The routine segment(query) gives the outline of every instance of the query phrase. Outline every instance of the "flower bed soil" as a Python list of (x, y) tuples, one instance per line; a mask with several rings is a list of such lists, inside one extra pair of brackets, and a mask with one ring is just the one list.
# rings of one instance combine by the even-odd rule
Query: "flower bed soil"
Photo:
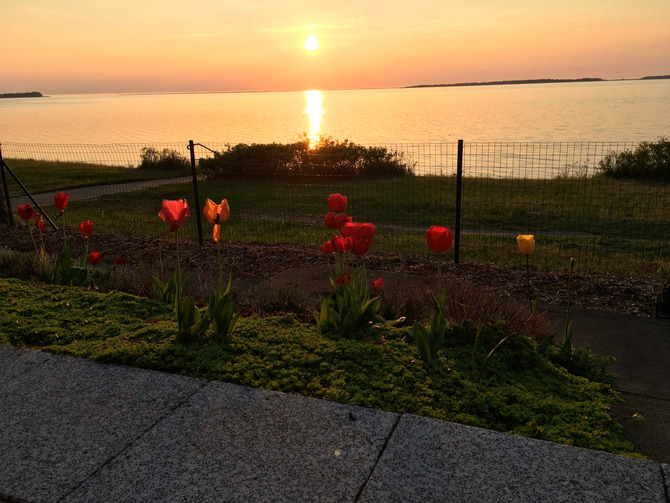
[[(295, 285), (310, 285), (310, 281), (323, 282), (326, 278), (314, 278), (316, 268), (323, 265), (326, 275), (329, 258), (323, 255), (320, 245), (308, 246), (289, 244), (253, 242), (249, 243), (224, 243), (220, 249), (224, 274), (231, 272), (238, 290), (245, 290), (275, 277), (285, 279), (287, 270)], [(577, 269), (573, 276), (573, 306), (582, 308), (643, 316), (653, 316), (656, 297), (662, 286), (662, 280), (645, 278), (610, 276), (581, 272)], [(164, 269), (168, 273), (174, 265), (175, 245), (173, 238), (138, 235), (94, 233), (90, 240), (89, 251), (99, 251), (102, 257), (101, 267), (112, 267), (115, 257), (123, 258), (126, 270), (133, 271), (132, 279), (137, 283), (135, 293), (146, 295), (152, 286), (151, 276), (160, 270), (159, 248), (163, 259)], [(457, 266), (443, 263), (443, 270), (447, 278), (456, 279), (462, 283), (485, 289), (505, 299), (526, 302), (526, 278), (525, 269), (514, 270), (481, 264), (461, 264)], [(426, 285), (437, 272), (437, 257), (430, 255), (390, 255), (371, 252), (365, 258), (366, 268), (382, 275), (384, 271), (401, 283)], [(184, 274), (193, 274), (199, 284), (208, 289), (216, 278), (218, 269), (216, 247), (211, 241), (200, 246), (197, 241), (180, 239), (180, 252)], [(531, 289), (541, 306), (567, 305), (568, 269), (564, 271), (543, 271), (531, 270)], [(23, 252), (34, 252), (34, 245), (24, 224), (9, 226), (0, 223), (0, 247)], [(68, 241), (72, 247), (74, 257), (83, 256), (85, 248), (85, 239), (75, 229), (68, 232)], [(48, 230), (44, 234), (46, 251), (54, 253), (62, 248), (62, 233)], [(282, 285), (277, 281), (270, 283), (277, 287)]]

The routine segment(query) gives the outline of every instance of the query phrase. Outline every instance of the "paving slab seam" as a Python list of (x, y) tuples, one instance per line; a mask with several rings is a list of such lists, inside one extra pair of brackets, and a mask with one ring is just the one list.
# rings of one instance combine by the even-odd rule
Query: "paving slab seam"
[(393, 426), (390, 430), (388, 435), (383, 444), (376, 459), (371, 468), (368, 476), (365, 481), (361, 486), (358, 492), (354, 501), (357, 502), (360, 500), (361, 496), (369, 482), (376, 468), (393, 436), (400, 421), (404, 414), (398, 414), (398, 415)]
[[(129, 442), (113, 456), (108, 459), (92, 472), (77, 485), (56, 501), (61, 502), (66, 500), (71, 494), (85, 484), (104, 468), (128, 450), (139, 440), (156, 427), (160, 423), (169, 418), (174, 412), (176, 410), (187, 402), (195, 395), (201, 391), (205, 387), (210, 384), (210, 381), (203, 381), (203, 384), (192, 393), (184, 398), (183, 400), (166, 410), (165, 414), (159, 418), (133, 439)], [(16, 503), (29, 503), (17, 499)], [(15, 503), (13, 500), (7, 503)]]

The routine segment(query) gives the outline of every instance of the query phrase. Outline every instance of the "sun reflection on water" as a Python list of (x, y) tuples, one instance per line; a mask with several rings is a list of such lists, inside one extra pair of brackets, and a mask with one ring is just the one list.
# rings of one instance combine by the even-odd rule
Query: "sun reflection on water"
[(317, 90), (310, 90), (305, 92), (306, 101), (307, 103), (305, 112), (308, 116), (309, 122), (309, 129), (307, 133), (307, 137), (309, 141), (309, 148), (315, 148), (321, 139), (321, 130), (322, 118), (324, 111), (322, 104), (323, 102), (323, 96), (321, 92)]

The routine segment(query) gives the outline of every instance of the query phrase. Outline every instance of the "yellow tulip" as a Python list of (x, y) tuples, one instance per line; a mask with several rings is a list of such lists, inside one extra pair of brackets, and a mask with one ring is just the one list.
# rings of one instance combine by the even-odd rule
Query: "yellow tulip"
[(517, 240), (518, 246), (520, 251), (523, 256), (528, 256), (532, 255), (535, 247), (535, 242), (534, 235), (518, 235)]
[(216, 225), (227, 221), (229, 217), (230, 213), (230, 209), (228, 204), (227, 199), (223, 199), (220, 204), (214, 203), (211, 199), (207, 199), (203, 213), (209, 223)]

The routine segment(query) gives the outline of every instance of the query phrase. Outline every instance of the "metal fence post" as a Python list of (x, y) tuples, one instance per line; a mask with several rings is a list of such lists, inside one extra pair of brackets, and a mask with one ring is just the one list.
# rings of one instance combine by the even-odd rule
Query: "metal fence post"
[(10, 199), (5, 170), (5, 165), (4, 161), (2, 157), (2, 153), (1, 144), (0, 145), (0, 166), (1, 176), (4, 194), (4, 198), (2, 202), (4, 207), (3, 209), (7, 212), (9, 224), (12, 226), (14, 225)]
[(189, 140), (190, 159), (191, 163), (193, 187), (194, 189), (195, 205), (197, 221), (198, 234), (199, 244), (202, 245), (203, 243), (203, 238), (201, 217), (199, 195), (197, 174), (196, 171), (196, 163), (194, 149), (194, 144), (193, 140)]
[(454, 250), (454, 263), (458, 266), (460, 259), (461, 215), (462, 191), (463, 165), (463, 140), (459, 138), (458, 142), (457, 165), (456, 203), (455, 239)]

